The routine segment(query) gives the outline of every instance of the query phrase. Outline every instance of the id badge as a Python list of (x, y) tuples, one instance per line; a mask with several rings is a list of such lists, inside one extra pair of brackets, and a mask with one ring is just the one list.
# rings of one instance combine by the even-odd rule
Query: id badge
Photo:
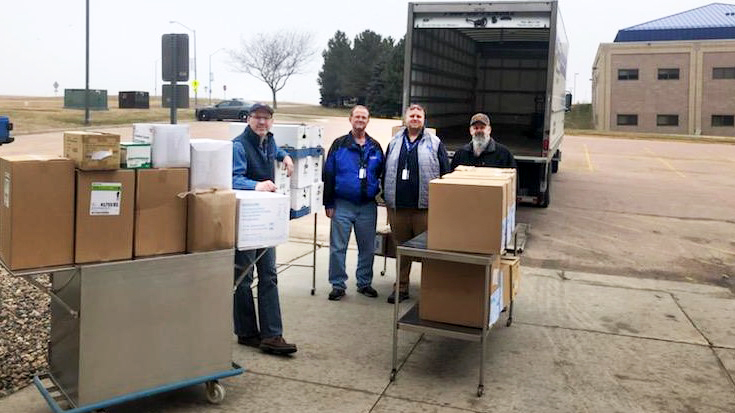
[(360, 168), (359, 171), (359, 179), (365, 179), (366, 177), (366, 168)]
[(402, 172), (402, 180), (408, 180), (409, 178), (409, 173), (408, 169), (403, 169)]

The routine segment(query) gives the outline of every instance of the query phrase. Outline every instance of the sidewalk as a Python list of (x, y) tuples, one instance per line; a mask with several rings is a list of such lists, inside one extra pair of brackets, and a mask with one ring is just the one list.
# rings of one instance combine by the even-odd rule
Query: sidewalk
[[(399, 331), (399, 370), (396, 382), (390, 383), (393, 307), (385, 302), (395, 276), (394, 260), (389, 260), (387, 275), (381, 278), (382, 258), (376, 258), (374, 285), (381, 295), (375, 300), (356, 294), (354, 284), (355, 250), (348, 253), (348, 294), (340, 303), (326, 300), (330, 287), (326, 280), (328, 249), (318, 250), (316, 296), (311, 296), (311, 269), (302, 267), (283, 268), (279, 280), (286, 339), (297, 343), (299, 350), (293, 358), (279, 358), (233, 343), (233, 359), (248, 370), (242, 375), (222, 381), (228, 392), (222, 405), (208, 405), (202, 385), (107, 409), (111, 412), (481, 412), (663, 412), (686, 411), (727, 413), (735, 411), (735, 297), (726, 289), (702, 285), (580, 273), (565, 273), (524, 267), (512, 327), (505, 327), (505, 313), (489, 335), (484, 398), (476, 398), (479, 352), (476, 343)], [(38, 413), (51, 411), (32, 385), (0, 401), (0, 411)], [(278, 248), (278, 262), (311, 263), (311, 244), (292, 242)], [(412, 274), (412, 299), (417, 295), (420, 270), (416, 264)]]

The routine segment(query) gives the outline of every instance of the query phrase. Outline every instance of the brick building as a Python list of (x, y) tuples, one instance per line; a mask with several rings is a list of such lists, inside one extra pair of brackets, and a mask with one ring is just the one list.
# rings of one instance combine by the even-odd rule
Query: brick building
[(596, 129), (602, 130), (700, 135), (735, 136), (735, 5), (714, 3), (709, 5), (621, 30), (617, 34), (614, 43), (600, 44), (592, 70), (592, 93), (593, 119)]

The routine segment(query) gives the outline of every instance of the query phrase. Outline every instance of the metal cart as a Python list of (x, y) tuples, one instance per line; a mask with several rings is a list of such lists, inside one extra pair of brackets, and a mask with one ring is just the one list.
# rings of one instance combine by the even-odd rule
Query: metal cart
[[(206, 384), (207, 400), (217, 404), (225, 397), (225, 389), (217, 380), (243, 373), (243, 369), (231, 361), (232, 281), (233, 249), (209, 252), (163, 256), (126, 261), (7, 272), (12, 276), (21, 277), (51, 296), (51, 331), (49, 349), (49, 372), (34, 378), (34, 383), (54, 412), (81, 413), (100, 409), (155, 394), (202, 383)], [(42, 274), (51, 274), (51, 289), (47, 288), (34, 278)]]
[[(482, 328), (473, 328), (419, 319), (419, 301), (399, 319), (399, 277), (401, 260), (411, 257), (455, 262), (485, 266), (484, 281), (483, 320), (489, 320), (489, 294), (491, 278), (492, 265), (496, 258), (495, 254), (485, 255), (434, 250), (426, 249), (427, 234), (426, 231), (413, 239), (397, 247), (396, 258), (396, 280), (394, 288), (395, 299), (393, 319), (392, 368), (390, 375), (390, 382), (395, 381), (397, 373), (398, 354), (398, 329), (403, 330), (437, 335), (480, 343), (480, 354), (479, 381), (476, 396), (481, 397), (484, 392), (484, 366), (487, 338), (490, 328), (489, 322), (484, 322)], [(507, 326), (512, 325), (513, 301), (511, 293), (511, 299), (509, 304)], [(512, 292), (513, 287), (511, 279), (510, 288)]]

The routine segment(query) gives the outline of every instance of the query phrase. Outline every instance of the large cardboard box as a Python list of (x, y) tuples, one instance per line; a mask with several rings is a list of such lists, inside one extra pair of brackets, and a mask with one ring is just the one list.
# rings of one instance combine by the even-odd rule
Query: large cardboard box
[(75, 248), (75, 263), (84, 263), (131, 259), (133, 250), (134, 205), (135, 197), (135, 170), (126, 169), (113, 171), (77, 171), (77, 180)]
[(64, 132), (64, 146), (63, 150), (64, 156), (73, 160), (77, 168), (83, 170), (114, 170), (120, 168), (120, 135), (100, 132), (80, 131), (72, 131), (70, 132)]
[(187, 245), (187, 252), (200, 252), (234, 248), (235, 243), (235, 231), (236, 209), (237, 203), (234, 190), (220, 190), (212, 189), (208, 190), (192, 191), (186, 195), (188, 206)]
[(135, 208), (134, 257), (140, 257), (184, 252), (186, 248), (187, 206), (186, 200), (177, 196), (188, 191), (189, 170), (185, 168), (169, 168), (167, 169), (141, 169), (137, 171), (136, 181)]
[(200, 139), (190, 139), (191, 149), (190, 188), (192, 190), (217, 188), (215, 189), (232, 189), (233, 143), (228, 140)]
[(484, 254), (503, 253), (506, 243), (506, 230), (505, 226), (507, 213), (506, 202), (507, 183), (497, 180), (439, 179), (430, 181), (429, 188), (428, 234), (427, 248), (432, 249)]
[(511, 292), (515, 301), (519, 288), (521, 274), (520, 261), (520, 257), (501, 257), (500, 266), (503, 277), (504, 292), (503, 293), (503, 307), (505, 308), (510, 304)]
[(271, 247), (287, 242), (288, 238), (290, 211), (290, 199), (286, 195), (250, 190), (235, 190), (237, 201), (236, 242), (237, 249), (244, 250)]
[(5, 264), (12, 270), (67, 265), (73, 263), (74, 213), (74, 161), (62, 158), (28, 155), (7, 155), (0, 158), (0, 177), (2, 177), (2, 192), (0, 192), (0, 256)]
[(470, 327), (482, 328), (483, 323), (492, 324), (498, 318), (501, 308), (497, 308), (502, 298), (500, 270), (500, 258), (498, 257), (493, 264), (491, 271), (490, 288), (488, 295), (489, 302), (493, 305), (493, 295), (495, 295), (495, 305), (491, 306), (487, 319), (483, 321), (483, 292), (485, 272), (485, 266), (427, 259), (423, 260), (421, 277), (419, 315), (421, 319)]

